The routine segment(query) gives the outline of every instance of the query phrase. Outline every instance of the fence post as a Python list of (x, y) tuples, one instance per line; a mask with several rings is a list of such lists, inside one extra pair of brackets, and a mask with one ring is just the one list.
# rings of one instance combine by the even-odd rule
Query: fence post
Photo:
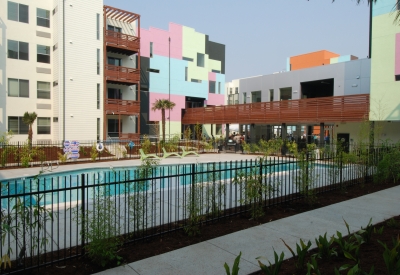
[(20, 143), (18, 140), (18, 151), (17, 158), (18, 168), (20, 165)]
[(339, 163), (340, 179), (340, 188), (343, 189), (343, 151), (340, 151), (339, 154)]
[(85, 174), (81, 174), (81, 202), (82, 204), (81, 209), (82, 223), (81, 234), (81, 243), (82, 253), (80, 254), (84, 255), (85, 253), (85, 221), (86, 217), (85, 212), (85, 203), (86, 205), (85, 196)]

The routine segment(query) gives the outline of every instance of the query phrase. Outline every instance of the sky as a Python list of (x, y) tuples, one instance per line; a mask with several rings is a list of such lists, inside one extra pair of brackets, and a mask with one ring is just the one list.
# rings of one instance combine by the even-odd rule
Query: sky
[(369, 9), (367, 0), (362, 1), (358, 6), (356, 0), (337, 0), (333, 3), (329, 0), (199, 0), (104, 0), (104, 4), (136, 13), (141, 15), (141, 27), (146, 29), (153, 27), (168, 30), (169, 21), (193, 28), (198, 32), (209, 35), (209, 40), (226, 45), (226, 55), (225, 74), (227, 83), (234, 79), (260, 75), (264, 75), (286, 70), (286, 61), (288, 57), (320, 50), (328, 50), (341, 55), (354, 55), (360, 58), (368, 57), (369, 25)]

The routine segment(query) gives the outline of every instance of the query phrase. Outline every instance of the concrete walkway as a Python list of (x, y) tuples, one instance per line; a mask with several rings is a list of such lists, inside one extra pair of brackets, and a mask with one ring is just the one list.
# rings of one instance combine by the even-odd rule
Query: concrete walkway
[[(256, 258), (262, 256), (273, 262), (273, 249), (279, 254), (283, 251), (286, 258), (290, 258), (291, 254), (280, 239), (283, 239), (293, 249), (300, 238), (306, 241), (311, 240), (315, 248), (315, 238), (327, 232), (328, 237), (339, 231), (344, 235), (348, 235), (343, 219), (347, 221), (352, 232), (366, 226), (371, 218), (373, 225), (400, 214), (400, 186), (392, 188), (315, 210), (310, 211), (241, 231), (190, 246), (146, 259), (98, 273), (102, 275), (121, 274), (138, 274), (142, 275), (163, 274), (185, 275), (190, 274), (226, 274), (223, 266), (226, 261), (231, 268), (237, 255), (242, 252), (239, 274), (248, 274), (260, 270)], [(265, 259), (261, 262), (267, 263)]]

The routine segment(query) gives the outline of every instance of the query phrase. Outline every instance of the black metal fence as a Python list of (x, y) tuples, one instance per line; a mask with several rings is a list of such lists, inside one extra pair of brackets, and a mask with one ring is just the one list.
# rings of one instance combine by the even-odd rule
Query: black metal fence
[(126, 244), (183, 229), (189, 232), (202, 223), (216, 222), (220, 219), (239, 214), (258, 215), (266, 210), (270, 206), (289, 202), (313, 195), (364, 182), (376, 171), (376, 161), (380, 159), (384, 151), (373, 150), (368, 152), (369, 157), (367, 162), (361, 157), (351, 162), (344, 161), (343, 153), (335, 154), (325, 154), (318, 159), (315, 154), (308, 154), (300, 161), (296, 159), (278, 158), (241, 161), (191, 164), (167, 166), (147, 165), (125, 169), (94, 170), (83, 173), (73, 171), (57, 174), (43, 174), (30, 178), (22, 178), (2, 183), (0, 202), (1, 206), (1, 245), (0, 254), (4, 263), (9, 258), (12, 264), (3, 271), (12, 273), (53, 264), (83, 255), (87, 244), (114, 236), (122, 236)]
[[(46, 166), (71, 162), (88, 161), (117, 160), (124, 159), (136, 159), (140, 157), (139, 151), (145, 139), (127, 140), (112, 139), (101, 141), (79, 141), (79, 146), (71, 149), (65, 147), (65, 143), (61, 141), (33, 142), (31, 146), (26, 142), (14, 142), (0, 143), (0, 168), (15, 167)], [(149, 153), (155, 153), (162, 156), (162, 147), (165, 147), (167, 151), (179, 151), (181, 147), (187, 147), (195, 149), (199, 152), (217, 152), (218, 150), (212, 141), (206, 142), (194, 140), (168, 140), (164, 143), (160, 143), (160, 139), (154, 138), (150, 138), (148, 147)], [(69, 158), (65, 155), (68, 150), (72, 153)]]

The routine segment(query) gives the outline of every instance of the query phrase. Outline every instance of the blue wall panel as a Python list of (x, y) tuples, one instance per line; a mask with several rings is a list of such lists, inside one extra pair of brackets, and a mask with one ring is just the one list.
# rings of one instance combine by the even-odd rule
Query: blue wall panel
[[(171, 68), (170, 81), (170, 88), (171, 94), (186, 96), (205, 98), (206, 100), (208, 97), (208, 81), (202, 81), (202, 83), (196, 83), (185, 81), (185, 67), (187, 67), (188, 61), (170, 58), (170, 63)], [(150, 58), (150, 68), (160, 70), (160, 73), (150, 73), (150, 92), (154, 92), (168, 94), (169, 92), (169, 62), (168, 57), (160, 56), (156, 55)], [(222, 83), (224, 83), (224, 76)]]

